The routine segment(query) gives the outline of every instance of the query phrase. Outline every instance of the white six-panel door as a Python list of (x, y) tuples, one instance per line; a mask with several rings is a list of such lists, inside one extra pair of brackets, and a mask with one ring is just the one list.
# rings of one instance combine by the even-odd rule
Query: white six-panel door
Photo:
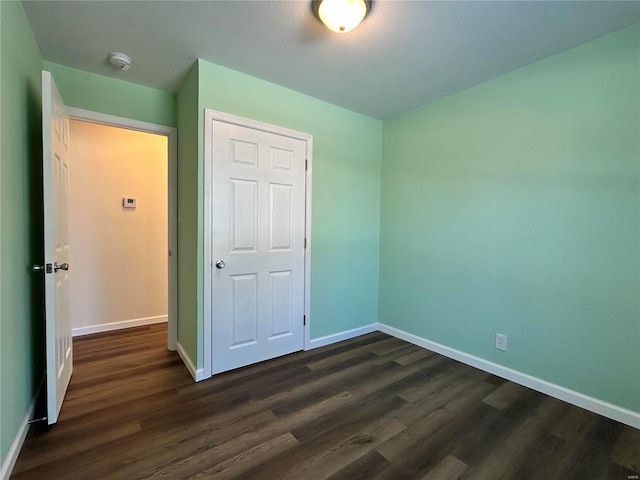
[(218, 373), (300, 350), (304, 347), (305, 229), (305, 170), (306, 142), (299, 139), (220, 121), (213, 120), (211, 158), (213, 177), (211, 260), (212, 373)]
[(47, 414), (48, 424), (56, 423), (71, 376), (73, 367), (72, 352), (72, 331), (69, 312), (69, 271), (68, 212), (67, 203), (69, 188), (69, 123), (66, 109), (50, 73), (43, 70), (42, 80), (43, 120), (43, 171), (45, 286), (47, 401)]

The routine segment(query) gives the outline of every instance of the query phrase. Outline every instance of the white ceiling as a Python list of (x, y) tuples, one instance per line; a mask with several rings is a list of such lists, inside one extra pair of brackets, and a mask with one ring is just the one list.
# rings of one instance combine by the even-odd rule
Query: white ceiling
[[(370, 14), (356, 30), (342, 35), (329, 32), (313, 15), (310, 1), (266, 1), (24, 1), (24, 6), (44, 58), (54, 62), (172, 92), (176, 92), (195, 59), (201, 58), (290, 88), (337, 105), (378, 118), (385, 119), (461, 90), (519, 67), (640, 21), (640, 1), (427, 1), (375, 0)], [(106, 61), (109, 51), (122, 51), (133, 58), (134, 66), (127, 72), (117, 71)]]

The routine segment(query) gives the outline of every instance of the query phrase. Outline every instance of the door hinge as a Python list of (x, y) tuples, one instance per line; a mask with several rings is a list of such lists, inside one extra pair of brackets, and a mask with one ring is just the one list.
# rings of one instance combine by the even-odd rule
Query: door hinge
[(304, 249), (308, 248), (307, 247), (307, 239), (305, 236), (304, 243)]
[(308, 169), (308, 159), (305, 159), (305, 171), (309, 170)]
[(28, 421), (28, 424), (32, 424), (40, 422), (47, 421), (49, 417), (45, 416), (40, 418), (35, 418)]
[(303, 315), (303, 325), (306, 326), (306, 315)]

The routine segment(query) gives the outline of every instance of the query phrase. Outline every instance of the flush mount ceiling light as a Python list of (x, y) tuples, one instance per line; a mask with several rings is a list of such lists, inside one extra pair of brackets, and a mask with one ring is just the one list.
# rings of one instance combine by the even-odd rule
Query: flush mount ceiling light
[(111, 52), (109, 55), (109, 60), (111, 64), (115, 67), (120, 69), (126, 71), (131, 67), (132, 63), (131, 58), (127, 55), (123, 53), (119, 52)]
[(316, 16), (331, 30), (338, 33), (345, 33), (350, 31), (359, 25), (371, 9), (372, 1), (368, 0), (314, 0), (312, 3), (313, 10)]

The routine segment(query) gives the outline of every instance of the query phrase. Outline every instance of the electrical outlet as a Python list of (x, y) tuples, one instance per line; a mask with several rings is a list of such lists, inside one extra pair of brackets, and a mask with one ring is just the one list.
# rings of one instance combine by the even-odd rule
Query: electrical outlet
[(496, 333), (495, 342), (495, 348), (499, 350), (506, 351), (507, 349), (507, 336), (505, 335)]

